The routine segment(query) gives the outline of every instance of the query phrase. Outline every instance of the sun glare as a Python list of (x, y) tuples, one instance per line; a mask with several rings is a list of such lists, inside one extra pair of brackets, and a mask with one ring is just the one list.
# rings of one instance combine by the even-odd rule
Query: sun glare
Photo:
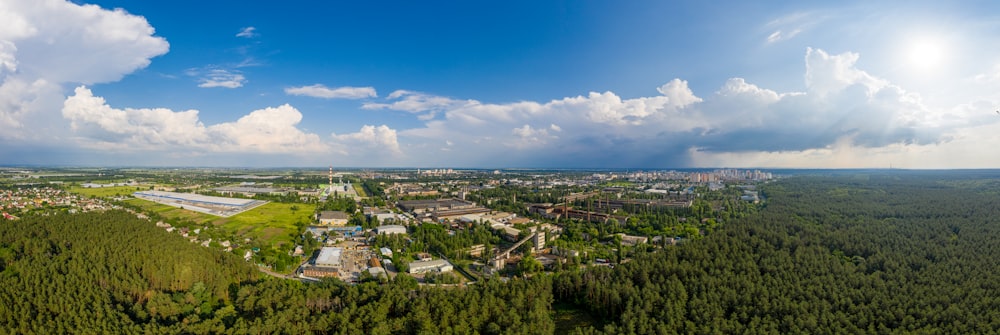
[(945, 57), (945, 47), (941, 42), (928, 38), (922, 38), (911, 41), (907, 51), (906, 50), (909, 65), (916, 69), (925, 71), (934, 69), (942, 65)]

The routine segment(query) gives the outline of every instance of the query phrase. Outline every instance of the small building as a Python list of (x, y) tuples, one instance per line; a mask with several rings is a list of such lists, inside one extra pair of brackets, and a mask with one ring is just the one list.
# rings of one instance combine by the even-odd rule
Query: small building
[(472, 257), (481, 257), (483, 253), (485, 250), (485, 245), (483, 244), (478, 244), (470, 247), (468, 252), (471, 258)]
[(330, 277), (339, 277), (339, 270), (335, 268), (323, 267), (308, 267), (304, 268), (302, 274), (307, 277), (315, 278)]
[(409, 263), (409, 273), (414, 274), (424, 273), (433, 271), (442, 272), (449, 272), (454, 269), (452, 265), (447, 261), (442, 259), (437, 259), (439, 260), (422, 261), (413, 262)]
[(502, 235), (504, 239), (513, 242), (517, 241), (521, 231), (517, 229), (510, 226), (505, 225), (501, 224), (495, 224), (491, 226), (494, 230), (499, 231)]
[(348, 214), (342, 211), (323, 211), (318, 214), (317, 218), (320, 224), (322, 225), (343, 226), (347, 224), (350, 218)]
[(401, 225), (383, 225), (376, 228), (377, 233), (381, 235), (396, 234), (407, 234), (407, 228)]
[(327, 234), (330, 238), (334, 239), (355, 237), (362, 234), (363, 230), (361, 226), (330, 226), (327, 230)]
[(432, 260), (432, 256), (428, 253), (422, 252), (418, 253), (416, 255), (419, 261), (428, 261)]
[(536, 251), (540, 251), (545, 248), (546, 240), (546, 234), (544, 230), (537, 230), (533, 236), (532, 241), (535, 246)]
[(386, 247), (381, 247), (379, 250), (382, 255), (386, 257), (390, 257), (390, 259), (393, 255), (393, 251), (390, 248)]
[(635, 246), (639, 244), (644, 244), (648, 242), (648, 237), (640, 236), (635, 236), (627, 235), (623, 233), (615, 234), (621, 237), (621, 241), (622, 245), (631, 246)]
[(371, 267), (366, 270), (373, 278), (380, 278), (378, 277), (388, 278), (386, 270), (382, 267)]
[(559, 248), (558, 246), (553, 246), (552, 249), (552, 254), (557, 255), (565, 257), (578, 257), (580, 256), (580, 252), (575, 250), (563, 248)]

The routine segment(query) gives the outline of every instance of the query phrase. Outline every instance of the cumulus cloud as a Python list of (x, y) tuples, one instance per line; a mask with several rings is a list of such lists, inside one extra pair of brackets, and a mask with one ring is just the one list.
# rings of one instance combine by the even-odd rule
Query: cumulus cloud
[(256, 28), (255, 27), (249, 26), (250, 27), (245, 27), (240, 30), (241, 31), (234, 36), (238, 37), (247, 38), (252, 38), (258, 36), (256, 32)]
[(206, 126), (200, 121), (197, 109), (177, 112), (164, 108), (120, 109), (109, 106), (103, 98), (94, 96), (90, 89), (81, 86), (76, 89), (74, 95), (66, 99), (62, 111), (63, 117), (70, 121), (74, 133), (82, 144), (101, 149), (174, 151), (185, 150), (196, 150), (202, 152), (274, 153), (316, 153), (327, 149), (327, 145), (321, 141), (318, 135), (304, 132), (296, 127), (302, 121), (302, 113), (288, 104), (253, 111), (235, 121)]
[(290, 95), (303, 96), (330, 99), (353, 99), (372, 98), (377, 97), (376, 90), (372, 87), (343, 87), (329, 88), (320, 84), (316, 84), (305, 86), (284, 88), (285, 93)]
[(154, 36), (154, 30), (143, 17), (132, 15), (120, 9), (106, 10), (94, 5), (79, 5), (65, 1), (49, 0), (13, 0), (0, 2), (0, 93), (0, 124), (5, 130), (0, 135), (3, 139), (44, 140), (38, 137), (42, 130), (53, 130), (49, 133), (61, 133), (51, 121), (58, 116), (58, 102), (62, 100), (62, 85), (68, 83), (100, 83), (118, 80), (127, 74), (147, 66), (151, 58), (166, 53), (170, 45), (162, 38)]
[[(240, 73), (236, 71), (220, 69), (212, 69), (201, 75), (198, 87), (207, 88), (221, 87), (226, 88), (241, 88), (246, 81), (246, 78)], [(190, 74), (194, 74), (198, 72), (188, 73)]]
[(517, 138), (509, 144), (519, 148), (523, 148), (538, 145), (544, 145), (551, 139), (559, 138), (549, 134), (548, 129), (540, 128), (532, 128), (530, 125), (526, 124), (521, 127), (515, 128), (511, 131)]
[(391, 155), (397, 156), (402, 154), (397, 138), (397, 131), (385, 125), (376, 126), (370, 125), (364, 125), (358, 132), (346, 134), (330, 134), (334, 141), (353, 150), (344, 150), (348, 155), (383, 154), (387, 153)]
[(832, 155), (836, 148), (857, 148), (877, 154), (880, 148), (937, 147), (955, 139), (958, 130), (983, 122), (996, 123), (983, 117), (971, 118), (978, 106), (940, 110), (925, 105), (921, 96), (861, 70), (856, 65), (859, 55), (854, 53), (830, 54), (822, 50), (809, 48), (805, 53), (803, 91), (781, 92), (755, 85), (743, 78), (731, 78), (715, 92), (704, 97), (695, 96), (685, 80), (675, 79), (657, 88), (658, 95), (625, 99), (612, 92), (594, 93), (543, 102), (525, 101), (497, 104), (441, 97), (408, 91), (398, 91), (391, 94), (389, 103), (366, 105), (370, 108), (398, 110), (417, 114), (436, 113), (441, 117), (426, 119), (423, 127), (399, 131), (418, 149), (423, 142), (432, 147), (444, 139), (455, 143), (445, 154), (454, 153), (451, 159), (479, 162), (495, 162), (499, 159), (527, 162), (558, 161), (552, 165), (639, 166), (684, 166), (712, 156), (734, 158), (757, 153), (774, 153), (804, 159), (810, 155)]

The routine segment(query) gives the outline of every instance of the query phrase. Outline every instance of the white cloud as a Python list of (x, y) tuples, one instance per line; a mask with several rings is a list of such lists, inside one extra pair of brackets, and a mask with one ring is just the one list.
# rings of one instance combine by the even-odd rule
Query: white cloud
[(658, 88), (657, 91), (668, 98), (673, 108), (683, 108), (695, 103), (702, 102), (703, 100), (695, 95), (688, 86), (687, 80), (674, 79), (673, 80)]
[(945, 135), (953, 139), (945, 142), (926, 144), (913, 144), (895, 143), (880, 147), (857, 146), (851, 137), (845, 137), (826, 147), (796, 151), (705, 152), (692, 148), (689, 153), (691, 157), (691, 165), (697, 167), (716, 167), (721, 166), (746, 167), (793, 168), (904, 168), (929, 169), (980, 168), (995, 168), (997, 163), (994, 157), (982, 153), (994, 151), (1000, 143), (1000, 123), (993, 123), (956, 130), (951, 134)]
[(366, 156), (383, 154), (387, 153), (393, 156), (397, 156), (402, 154), (397, 138), (397, 131), (385, 125), (378, 126), (364, 125), (358, 132), (346, 134), (331, 134), (331, 136), (336, 142), (348, 148), (344, 150), (348, 155), (361, 155)]
[(772, 31), (766, 38), (766, 43), (771, 44), (791, 39), (803, 32), (821, 23), (829, 18), (832, 14), (821, 15), (811, 12), (796, 12), (777, 18), (767, 23), (762, 27), (766, 31)]
[(387, 109), (408, 112), (418, 114), (421, 120), (430, 120), (439, 112), (460, 107), (464, 105), (478, 104), (478, 102), (471, 100), (464, 101), (458, 100), (416, 92), (404, 90), (397, 90), (389, 94), (387, 99), (396, 101), (389, 103), (383, 103), (367, 102), (362, 105), (362, 108), (371, 110), (382, 109)]
[(292, 106), (286, 105), (256, 110), (235, 121), (206, 126), (199, 120), (198, 111), (192, 110), (177, 112), (162, 108), (152, 109), (117, 109), (108, 105), (103, 98), (94, 96), (90, 89), (78, 87), (73, 95), (66, 99), (62, 110), (63, 116), (71, 122), (71, 127), (81, 144), (100, 149), (112, 149), (134, 151), (174, 151), (195, 150), (205, 152), (274, 153), (317, 153), (328, 149), (327, 145), (321, 142), (318, 135), (306, 133), (296, 127), (302, 121), (302, 114)]
[(296, 127), (302, 121), (302, 114), (292, 106), (287, 104), (276, 107), (271, 107), (254, 111), (233, 123), (223, 123), (209, 127), (209, 131), (218, 138), (222, 140), (221, 144), (216, 144), (214, 147), (220, 150), (231, 151), (243, 151), (273, 153), (292, 152), (315, 153), (323, 150), (327, 147), (316, 134), (306, 133)]
[(372, 87), (345, 87), (329, 88), (320, 84), (316, 84), (305, 86), (284, 88), (285, 93), (290, 95), (303, 96), (330, 99), (353, 99), (372, 98), (377, 97), (376, 90)]
[(805, 54), (804, 92), (780, 92), (753, 84), (742, 78), (730, 78), (718, 91), (704, 98), (696, 96), (683, 80), (675, 79), (658, 88), (659, 95), (625, 99), (610, 91), (557, 99), (542, 103), (529, 101), (495, 104), (441, 97), (408, 91), (397, 91), (390, 95), (393, 102), (367, 106), (417, 113), (436, 113), (441, 116), (426, 121), (423, 127), (399, 131), (413, 149), (447, 140), (455, 143), (437, 160), (454, 160), (483, 165), (494, 165), (500, 162), (557, 162), (551, 165), (680, 166), (706, 161), (706, 157), (720, 158), (712, 163), (729, 166), (724, 160), (756, 157), (809, 160), (814, 155), (839, 155), (853, 147), (877, 156), (882, 149), (907, 148), (946, 148), (965, 128), (985, 123), (1000, 123), (1000, 117), (978, 113), (985, 103), (949, 109), (938, 109), (925, 105), (921, 96), (857, 68), (858, 53), (831, 54), (810, 47)]
[(535, 146), (545, 145), (549, 140), (559, 138), (556, 136), (550, 135), (547, 129), (541, 128), (543, 129), (533, 128), (527, 124), (526, 124), (521, 127), (515, 128), (511, 131), (517, 138), (509, 144), (519, 148), (525, 148)]
[(856, 53), (848, 52), (837, 55), (830, 55), (819, 49), (808, 48), (805, 57), (806, 68), (805, 83), (808, 90), (821, 96), (831, 92), (839, 92), (849, 86), (858, 85), (866, 89), (869, 94), (887, 86), (888, 82), (870, 75), (864, 71), (857, 69), (855, 65), (860, 56)]
[(211, 69), (199, 79), (200, 83), (197, 87), (208, 88), (220, 87), (227, 88), (241, 88), (246, 81), (246, 78), (240, 73), (235, 71), (220, 69)]
[(775, 31), (769, 35), (768, 35), (767, 39), (767, 43), (775, 43), (781, 41), (791, 39), (803, 31), (800, 29), (795, 29), (786, 32), (781, 30)]
[(245, 27), (240, 30), (241, 31), (234, 36), (238, 37), (247, 38), (251, 38), (255, 37), (259, 35), (256, 31), (256, 27), (248, 26), (250, 27)]
[(46, 0), (12, 0), (0, 2), (0, 127), (4, 128), (0, 138), (39, 141), (51, 141), (60, 137), (62, 125), (52, 123), (58, 118), (59, 104), (62, 99), (62, 85), (68, 83), (100, 83), (118, 80), (127, 74), (147, 66), (151, 58), (166, 53), (170, 45), (162, 38), (153, 36), (154, 30), (143, 17), (132, 15), (122, 10), (106, 10), (94, 5), (77, 5), (66, 1)]

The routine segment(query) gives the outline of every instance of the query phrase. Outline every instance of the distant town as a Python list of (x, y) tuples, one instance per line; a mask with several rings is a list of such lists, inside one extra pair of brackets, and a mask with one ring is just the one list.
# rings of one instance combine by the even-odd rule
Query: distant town
[(540, 272), (577, 267), (600, 266), (615, 267), (637, 254), (698, 240), (729, 220), (755, 212), (766, 198), (756, 187), (777, 178), (771, 172), (745, 169), (636, 171), (471, 170), (454, 169), (326, 169), (255, 170), (251, 169), (51, 168), (0, 168), (0, 222), (25, 216), (123, 209), (192, 243), (238, 255), (269, 275), (308, 282), (334, 278), (350, 283), (390, 280), (403, 273), (426, 285), (467, 285), (488, 276), (529, 276)]

